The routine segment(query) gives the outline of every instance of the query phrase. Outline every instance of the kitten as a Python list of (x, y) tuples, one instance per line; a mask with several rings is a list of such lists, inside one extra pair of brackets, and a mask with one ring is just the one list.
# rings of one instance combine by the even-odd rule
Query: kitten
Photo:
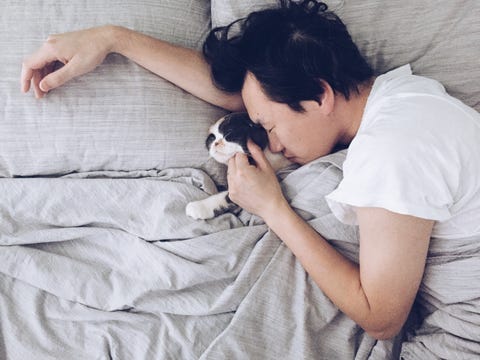
[[(210, 156), (222, 164), (228, 164), (228, 160), (238, 152), (248, 154), (247, 140), (250, 139), (264, 150), (265, 155), (275, 171), (286, 167), (293, 164), (281, 154), (273, 153), (268, 149), (268, 137), (266, 131), (260, 126), (252, 122), (246, 113), (231, 113), (218, 120), (215, 124), (210, 127), (208, 136), (206, 140), (206, 146), (209, 151)], [(235, 208), (236, 206), (230, 199), (226, 190), (222, 192), (212, 195), (205, 199), (188, 203), (186, 209), (186, 214), (195, 219), (209, 219)], [(253, 159), (249, 156), (249, 162), (253, 164)]]

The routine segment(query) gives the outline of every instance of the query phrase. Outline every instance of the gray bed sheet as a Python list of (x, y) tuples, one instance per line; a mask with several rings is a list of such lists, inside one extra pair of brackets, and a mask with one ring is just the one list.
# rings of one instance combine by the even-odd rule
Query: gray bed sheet
[[(216, 191), (215, 184), (205, 172), (196, 169), (184, 168), (158, 171), (82, 173), (58, 178), (18, 178), (0, 179), (0, 359), (353, 359), (397, 359), (401, 348), (400, 337), (387, 341), (375, 341), (337, 309), (314, 284), (292, 254), (260, 219), (243, 211), (236, 215), (228, 213), (209, 221), (195, 221), (183, 214), (186, 203)], [(480, 242), (476, 239), (466, 239), (459, 258), (452, 255), (450, 244), (433, 243), (418, 306), (426, 320), (409, 333), (403, 352), (404, 358), (425, 358), (439, 356), (462, 358), (479, 352), (479, 316)], [(358, 255), (357, 229), (337, 222), (323, 199), (339, 182), (345, 153), (341, 152), (308, 164), (286, 175), (281, 184), (293, 207), (340, 251), (355, 261)]]

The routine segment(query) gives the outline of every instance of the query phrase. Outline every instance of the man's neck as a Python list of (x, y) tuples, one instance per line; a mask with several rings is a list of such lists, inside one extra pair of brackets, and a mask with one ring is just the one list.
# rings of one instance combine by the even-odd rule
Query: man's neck
[(348, 146), (356, 135), (360, 127), (367, 102), (369, 96), (375, 80), (375, 77), (365, 83), (359, 86), (359, 92), (353, 92), (348, 100), (343, 97), (338, 98), (339, 103), (337, 109), (337, 116), (344, 125), (344, 130), (339, 139), (339, 143)]

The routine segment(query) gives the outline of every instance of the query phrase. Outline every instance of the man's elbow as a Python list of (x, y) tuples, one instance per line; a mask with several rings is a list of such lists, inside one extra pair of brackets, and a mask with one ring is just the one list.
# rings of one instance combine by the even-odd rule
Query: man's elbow
[(395, 330), (388, 329), (384, 329), (386, 330), (374, 331), (367, 331), (368, 335), (377, 340), (388, 340), (394, 338), (400, 331), (400, 329), (393, 329)]
[(223, 99), (218, 101), (217, 106), (232, 112), (242, 112), (246, 111), (243, 101), (242, 97), (238, 95), (232, 95), (228, 96), (228, 95), (223, 98)]
[(399, 334), (402, 329), (404, 322), (398, 322), (394, 323), (382, 324), (380, 326), (376, 326), (371, 328), (366, 328), (365, 330), (367, 334), (377, 340), (388, 340), (393, 338)]
[(376, 320), (372, 321), (375, 318), (370, 318), (370, 320), (363, 329), (373, 338), (379, 340), (388, 340), (393, 338), (401, 332), (404, 325), (407, 320), (408, 314), (397, 314), (397, 316), (393, 315), (391, 311), (389, 314), (385, 314), (379, 318), (377, 316)]

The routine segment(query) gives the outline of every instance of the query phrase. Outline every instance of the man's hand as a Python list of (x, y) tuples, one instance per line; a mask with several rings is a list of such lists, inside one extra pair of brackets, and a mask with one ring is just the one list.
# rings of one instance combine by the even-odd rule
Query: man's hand
[[(111, 28), (107, 26), (88, 29), (80, 31), (49, 36), (43, 45), (34, 53), (24, 60), (22, 65), (21, 82), (21, 89), (24, 93), (28, 92), (32, 84), (37, 98), (41, 98), (49, 91), (64, 84), (71, 79), (91, 71), (103, 61), (110, 51), (112, 45)], [(65, 65), (55, 71), (55, 62), (63, 63)]]
[(228, 178), (229, 196), (231, 200), (246, 210), (265, 219), (270, 215), (274, 214), (275, 209), (281, 204), (286, 203), (274, 171), (265, 156), (262, 150), (250, 140), (247, 145), (252, 157), (255, 161), (256, 165), (250, 165), (245, 154), (239, 153), (230, 159), (228, 165)]

